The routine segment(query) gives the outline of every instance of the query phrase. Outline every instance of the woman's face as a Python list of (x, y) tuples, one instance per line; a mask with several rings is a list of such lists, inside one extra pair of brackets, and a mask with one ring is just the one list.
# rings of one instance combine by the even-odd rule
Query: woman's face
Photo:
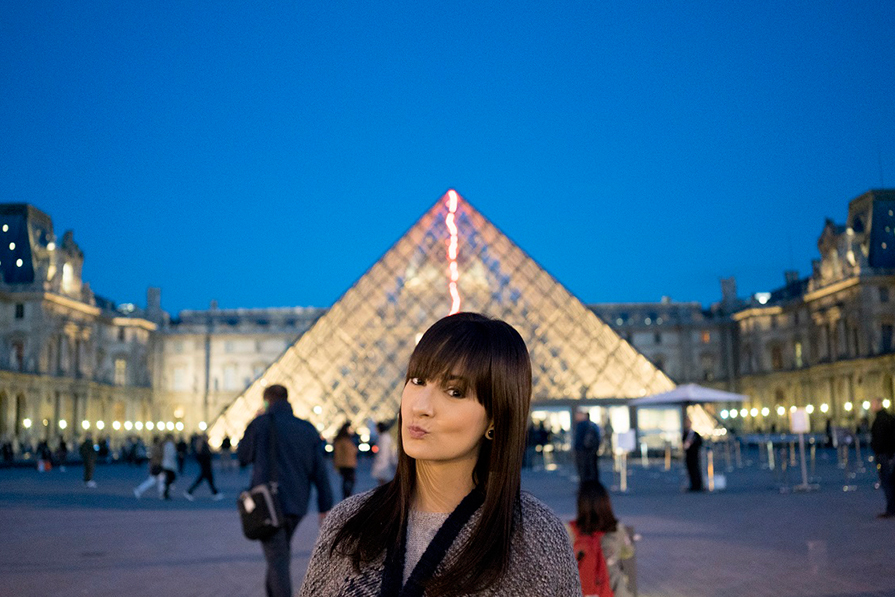
[(444, 382), (412, 377), (404, 387), (401, 404), (402, 424), (402, 443), (405, 453), (418, 461), (449, 462), (471, 461), (471, 466), (475, 466), (480, 444), (489, 425), (489, 421), (484, 406), (478, 402), (473, 388), (461, 389), (463, 385), (450, 379)]

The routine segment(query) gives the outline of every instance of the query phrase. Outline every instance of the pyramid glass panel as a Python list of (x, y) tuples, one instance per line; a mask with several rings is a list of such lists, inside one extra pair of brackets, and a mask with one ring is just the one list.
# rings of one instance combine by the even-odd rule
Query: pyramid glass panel
[(519, 331), (529, 347), (533, 365), (533, 401), (543, 403), (553, 400), (633, 398), (673, 389), (674, 383), (618, 335), (460, 196), (450, 190), (306, 332), (220, 415), (208, 431), (215, 446), (226, 435), (240, 437), (248, 423), (261, 408), (263, 387), (277, 383), (287, 386), (295, 415), (309, 420), (328, 436), (347, 418), (357, 425), (397, 417), (408, 358), (419, 337), (433, 322), (457, 310), (480, 312), (507, 321)]

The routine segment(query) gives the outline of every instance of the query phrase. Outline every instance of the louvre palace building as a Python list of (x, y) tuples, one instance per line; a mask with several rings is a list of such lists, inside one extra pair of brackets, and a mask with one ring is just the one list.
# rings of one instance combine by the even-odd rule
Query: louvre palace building
[(151, 435), (162, 429), (185, 434), (207, 429), (214, 445), (225, 436), (238, 437), (261, 406), (264, 386), (277, 382), (287, 385), (295, 414), (311, 421), (328, 438), (346, 418), (359, 427), (396, 417), (407, 359), (421, 333), (438, 318), (458, 310), (480, 311), (507, 321), (520, 331), (530, 350), (533, 367), (533, 418), (559, 430), (570, 428), (572, 408), (589, 408), (592, 417), (622, 431), (632, 428), (676, 437), (679, 428), (668, 429), (667, 416), (630, 408), (631, 400), (690, 382), (748, 395), (746, 402), (707, 412), (719, 423), (743, 431), (787, 428), (790, 407), (807, 407), (815, 430), (828, 423), (852, 427), (866, 417), (871, 397), (895, 400), (895, 350), (895, 190), (872, 190), (849, 202), (844, 225), (827, 219), (818, 238), (819, 255), (808, 278), (785, 272), (779, 289), (740, 298), (733, 278), (721, 280), (720, 299), (710, 306), (664, 298), (656, 303), (582, 303), (535, 261), (454, 190), (447, 193), (329, 308), (219, 309), (213, 300), (207, 310), (166, 313), (159, 288), (148, 288), (145, 306), (118, 303), (94, 294), (81, 274), (85, 257), (70, 231), (57, 238), (51, 217), (30, 204), (0, 204), (0, 437), (19, 442), (78, 437), (89, 431), (119, 441), (129, 435)]

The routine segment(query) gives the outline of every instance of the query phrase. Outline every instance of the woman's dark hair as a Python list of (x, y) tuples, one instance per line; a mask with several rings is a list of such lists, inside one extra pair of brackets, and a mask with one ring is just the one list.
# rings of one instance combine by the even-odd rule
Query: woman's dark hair
[(349, 430), (351, 426), (350, 422), (346, 421), (340, 428), (335, 436), (334, 441), (340, 439), (348, 437), (349, 439), (351, 436)]
[(576, 522), (579, 532), (583, 534), (591, 534), (597, 532), (613, 532), (617, 530), (618, 521), (613, 512), (609, 495), (605, 488), (598, 480), (588, 480), (581, 483), (579, 488), (577, 500), (577, 518)]
[[(531, 362), (525, 343), (517, 331), (507, 323), (473, 313), (459, 313), (439, 320), (425, 332), (410, 357), (405, 383), (412, 378), (441, 381), (450, 376), (458, 376), (472, 388), (494, 426), (493, 441), (483, 439), (473, 474), (473, 483), (484, 496), (481, 514), (470, 536), (450, 565), (425, 583), (425, 594), (430, 597), (474, 593), (496, 584), (508, 569), (514, 516), (520, 489), (521, 467), (525, 445), (531, 393)], [(398, 453), (397, 473), (392, 481), (375, 490), (336, 535), (331, 552), (350, 556), (356, 569), (378, 558), (403, 535), (416, 480), (416, 461), (404, 452), (401, 437), (401, 421), (399, 416), (397, 449)]]

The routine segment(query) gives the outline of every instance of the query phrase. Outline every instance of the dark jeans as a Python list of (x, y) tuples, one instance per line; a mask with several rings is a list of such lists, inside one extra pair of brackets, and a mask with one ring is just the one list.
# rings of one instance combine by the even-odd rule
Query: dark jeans
[(699, 454), (698, 450), (690, 451), (686, 451), (686, 466), (690, 482), (690, 491), (703, 491), (703, 480), (699, 460)]
[(91, 481), (93, 478), (95, 466), (95, 460), (89, 459), (89, 458), (84, 461), (84, 470), (83, 479), (85, 483)]
[(262, 547), (267, 564), (265, 588), (267, 597), (292, 597), (292, 588), (290, 571), (291, 559), (291, 540), (295, 530), (301, 519), (297, 516), (287, 515), (284, 521), (284, 527), (280, 528), (273, 536), (266, 540), (261, 541)]
[(356, 469), (348, 467), (339, 467), (339, 472), (342, 478), (342, 489), (343, 499), (344, 499), (352, 495), (356, 477)]
[(596, 450), (575, 450), (575, 460), (580, 482), (599, 480), (599, 468), (598, 455)]
[(163, 469), (163, 473), (165, 476), (163, 499), (170, 499), (170, 488), (176, 478), (176, 474), (175, 471), (167, 469)]
[(895, 456), (889, 455), (878, 455), (876, 457), (880, 482), (880, 486), (883, 491), (886, 502), (886, 513), (895, 515)]
[(217, 494), (218, 490), (215, 486), (213, 476), (212, 465), (210, 461), (208, 462), (200, 462), (200, 474), (195, 481), (187, 491), (190, 495), (200, 485), (203, 480), (207, 481), (210, 488), (213, 494)]

